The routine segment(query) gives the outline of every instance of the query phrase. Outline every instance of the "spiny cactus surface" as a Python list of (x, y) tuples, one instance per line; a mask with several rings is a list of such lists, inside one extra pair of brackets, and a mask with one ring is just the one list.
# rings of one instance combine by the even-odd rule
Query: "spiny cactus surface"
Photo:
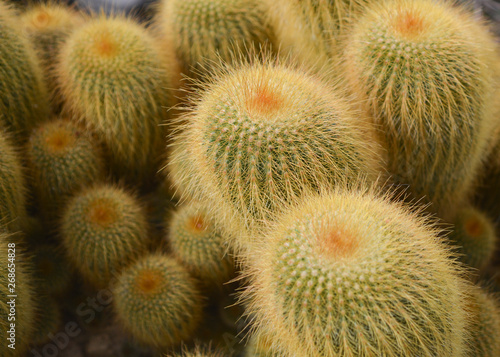
[(193, 201), (181, 206), (173, 215), (170, 221), (169, 238), (171, 249), (173, 254), (191, 273), (209, 286), (222, 288), (222, 284), (228, 281), (234, 270), (234, 261), (227, 251), (226, 240), (218, 229), (212, 218), (206, 214), (210, 210), (203, 204)]
[(61, 227), (61, 234), (68, 257), (85, 279), (97, 287), (105, 287), (113, 276), (144, 252), (148, 244), (148, 235), (146, 218), (142, 207), (135, 197), (124, 190), (116, 187), (104, 184), (100, 184), (87, 188), (71, 199), (63, 215)]
[(380, 128), (388, 153), (389, 171), (397, 183), (409, 185), (412, 197), (433, 205), (429, 208), (445, 219), (453, 216), (455, 208), (464, 202), (470, 193), (490, 141), (490, 131), (494, 124), (494, 96), (498, 94), (498, 85), (495, 81), (497, 64), (496, 45), (487, 28), (477, 21), (470, 12), (443, 1), (422, 0), (384, 1), (373, 3), (356, 23), (347, 39), (344, 61), (345, 74), (354, 90), (371, 113), (375, 124)]
[(158, 125), (166, 119), (167, 110), (163, 107), (174, 104), (168, 68), (169, 63), (164, 63), (156, 41), (143, 27), (130, 19), (118, 16), (110, 18), (99, 16), (87, 22), (70, 36), (59, 54), (58, 69), (59, 86), (66, 101), (66, 108), (77, 115), (81, 121), (93, 129), (106, 145), (109, 150), (112, 167), (116, 175), (135, 181), (151, 178), (158, 169), (160, 152), (164, 138), (163, 129)]
[(310, 197), (288, 213), (270, 230), (249, 261), (251, 281), (248, 288), (247, 300), (248, 312), (255, 315), (256, 326), (279, 348), (287, 352), (287, 356), (448, 356), (467, 356), (465, 341), (470, 320), (464, 309), (466, 282), (460, 275), (462, 271), (449, 258), (449, 253), (439, 241), (435, 231), (417, 216), (409, 213), (407, 208), (390, 202), (370, 192), (353, 192), (337, 190), (333, 193)]
[(268, 48), (273, 41), (273, 36), (269, 26), (266, 21), (266, 8), (261, 0), (163, 0), (156, 19), (161, 30), (169, 33), (175, 46), (177, 55), (187, 74), (197, 77), (204, 72), (210, 72), (221, 60), (230, 63), (238, 59), (242, 56), (246, 56), (254, 49), (258, 49), (260, 45)]
[(188, 338), (193, 332), (201, 318), (202, 308), (202, 299), (197, 290), (195, 281), (189, 274), (186, 269), (172, 258), (161, 254), (152, 254), (142, 258), (121, 273), (114, 289), (116, 315), (125, 328), (139, 341), (158, 347), (167, 347), (180, 344), (182, 340)]
[(57, 217), (69, 196), (87, 185), (100, 181), (104, 176), (105, 163), (101, 149), (94, 138), (82, 128), (72, 122), (61, 119), (56, 119), (42, 125), (32, 132), (28, 145), (27, 150), (31, 178), (44, 216), (51, 218)]
[(199, 186), (185, 188), (193, 196), (208, 200), (222, 220), (237, 227), (232, 230), (239, 234), (242, 227), (252, 227), (295, 200), (307, 189), (317, 189), (322, 186), (345, 185), (363, 176), (369, 180), (375, 180), (381, 169), (381, 158), (372, 128), (360, 114), (352, 111), (343, 97), (318, 79), (283, 65), (261, 64), (243, 65), (239, 68), (228, 70), (207, 87), (189, 118), (189, 122), (181, 140), (189, 149), (188, 160), (198, 178)]

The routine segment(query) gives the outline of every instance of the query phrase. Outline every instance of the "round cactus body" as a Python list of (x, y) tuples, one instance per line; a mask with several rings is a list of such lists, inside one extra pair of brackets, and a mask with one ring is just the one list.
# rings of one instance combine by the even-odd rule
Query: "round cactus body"
[(158, 169), (160, 152), (163, 146), (164, 134), (160, 125), (166, 118), (166, 106), (174, 105), (174, 97), (170, 91), (173, 86), (170, 82), (168, 63), (164, 63), (156, 42), (140, 25), (131, 20), (120, 17), (108, 18), (101, 16), (87, 22), (71, 34), (59, 53), (58, 74), (58, 81), (68, 109), (73, 112), (101, 138), (109, 150), (113, 171), (118, 175), (134, 181), (147, 179), (154, 175)]
[(384, 1), (374, 3), (357, 22), (346, 41), (345, 74), (353, 88), (372, 115), (375, 123), (384, 135), (389, 158), (389, 171), (397, 183), (408, 185), (413, 198), (432, 205), (431, 210), (447, 220), (454, 215), (454, 209), (464, 203), (470, 192), (489, 144), (492, 127), (496, 93), (495, 72), (497, 58), (495, 53), (496, 45), (486, 27), (478, 23), (468, 11), (442, 1), (424, 0)]
[(142, 207), (133, 196), (121, 189), (106, 185), (97, 185), (86, 189), (74, 197), (68, 204), (63, 214), (61, 229), (63, 244), (70, 260), (87, 281), (98, 287), (105, 287), (114, 275), (144, 252), (148, 244), (147, 221)]
[(436, 356), (451, 357), (468, 356), (464, 341), (470, 321), (465, 311), (465, 290), (468, 286), (458, 265), (448, 258), (449, 254), (433, 229), (426, 225), (419, 216), (410, 214), (407, 208), (390, 202), (370, 192), (353, 192), (338, 190), (332, 193), (310, 197), (279, 219), (249, 260), (251, 281), (246, 294), (248, 313), (255, 317), (256, 327), (277, 346), (287, 352), (286, 356)]
[(121, 273), (114, 289), (114, 295), (115, 311), (118, 319), (133, 336), (140, 342), (158, 347), (167, 347), (179, 344), (185, 339), (189, 338), (200, 320), (202, 311), (202, 300), (196, 288), (196, 284), (185, 268), (178, 263), (172, 258), (159, 254), (154, 254), (143, 257)]
[(186, 186), (190, 194), (202, 200), (208, 200), (220, 219), (226, 223), (235, 236), (240, 235), (242, 228), (253, 227), (299, 197), (307, 190), (316, 190), (323, 186), (346, 185), (360, 177), (375, 180), (381, 169), (381, 159), (373, 129), (363, 117), (352, 111), (347, 103), (324, 83), (316, 78), (284, 66), (269, 64), (244, 65), (240, 68), (230, 70), (209, 86), (200, 99), (181, 140), (189, 150), (188, 158), (200, 185), (195, 187)]
[(83, 187), (104, 178), (104, 160), (100, 148), (92, 137), (76, 124), (64, 120), (58, 119), (53, 121), (45, 123), (35, 130), (31, 135), (27, 150), (31, 178), (41, 207), (41, 213), (48, 217), (53, 218), (58, 216), (68, 197)]
[[(19, 245), (13, 246), (12, 236), (6, 233), (4, 229), (0, 229), (0, 337), (3, 341), (0, 344), (0, 356), (21, 356), (27, 350), (31, 343), (36, 321), (35, 308), (35, 302), (36, 292), (34, 288), (34, 280), (31, 275), (26, 256), (20, 248)], [(11, 323), (14, 324), (13, 333), (9, 332), (11, 329)], [(8, 348), (12, 343), (15, 349)]]
[(27, 215), (25, 203), (25, 180), (21, 161), (10, 139), (6, 132), (0, 129), (0, 220), (5, 228), (14, 233), (20, 230), (23, 224), (23, 219), (26, 219)]
[(273, 41), (270, 27), (266, 22), (266, 9), (262, 1), (256, 0), (163, 0), (157, 19), (158, 25), (162, 32), (171, 36), (176, 52), (185, 72), (193, 77), (199, 77), (203, 72), (210, 71), (215, 67), (219, 66), (221, 60), (227, 63), (231, 63), (251, 53), (260, 46), (267, 46)]
[(79, 13), (73, 9), (60, 3), (52, 2), (46, 3), (36, 3), (29, 7), (21, 16), (21, 20), (23, 28), (37, 53), (43, 67), (46, 81), (48, 87), (52, 98), (52, 102), (59, 105), (61, 101), (60, 97), (56, 92), (55, 84), (56, 80), (54, 64), (54, 58), (59, 51), (61, 46), (73, 30), (84, 23), (84, 17)]
[(173, 215), (170, 221), (169, 232), (169, 241), (173, 255), (196, 277), (210, 287), (217, 287), (222, 288), (222, 284), (228, 281), (234, 271), (234, 262), (228, 252), (223, 235), (217, 228), (217, 226), (207, 214), (208, 210), (205, 205), (193, 201), (182, 205)]
[(493, 256), (495, 251), (496, 239), (495, 228), (493, 222), (481, 211), (473, 207), (466, 207), (457, 211), (457, 215), (454, 221), (454, 227), (452, 232), (449, 237), (453, 244), (458, 245), (458, 250), (461, 255), (461, 260), (465, 263), (474, 268), (481, 269), (487, 266)]
[(4, 0), (0, 0), (0, 51), (2, 58), (0, 65), (0, 109), (0, 122), (18, 136), (20, 143), (34, 126), (48, 118), (49, 112), (49, 105), (47, 93), (43, 79), (43, 75), (34, 50), (22, 29), (17, 14)]

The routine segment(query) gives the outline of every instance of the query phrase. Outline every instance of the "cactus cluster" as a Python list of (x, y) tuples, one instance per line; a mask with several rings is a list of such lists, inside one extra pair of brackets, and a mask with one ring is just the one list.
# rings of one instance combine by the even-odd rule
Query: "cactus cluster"
[[(206, 357), (367, 357), (380, 356), (497, 357), (500, 353), (498, 297), (483, 287), (498, 277), (500, 259), (495, 251), (499, 217), (500, 47), (483, 22), (466, 7), (442, 0), (161, 0), (144, 12), (85, 12), (63, 0), (19, 2), (0, 0), (0, 337), (0, 355), (52, 355), (69, 337), (66, 354), (94, 355), (96, 335), (109, 330), (115, 355)], [(10, 264), (15, 243), (16, 351), (8, 349)], [(69, 339), (72, 323), (77, 320), (80, 337)]]

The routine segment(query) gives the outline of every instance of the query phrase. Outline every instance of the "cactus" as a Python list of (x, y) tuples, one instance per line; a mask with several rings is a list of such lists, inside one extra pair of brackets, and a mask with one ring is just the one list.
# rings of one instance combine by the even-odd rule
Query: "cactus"
[(436, 356), (449, 357), (468, 356), (465, 341), (470, 320), (465, 310), (466, 291), (470, 287), (462, 275), (463, 269), (449, 258), (450, 253), (440, 241), (436, 230), (419, 215), (410, 213), (409, 208), (379, 196), (375, 190), (352, 191), (338, 189), (333, 192), (307, 198), (279, 219), (256, 247), (249, 262), (248, 275), (251, 279), (247, 291), (241, 298), (248, 303), (248, 312), (257, 322), (255, 329), (266, 336), (279, 348), (287, 351), (287, 356), (394, 356)]
[(70, 267), (64, 254), (59, 247), (46, 244), (36, 247), (32, 260), (34, 272), (39, 288), (42, 294), (60, 295), (66, 291), (71, 283), (71, 280), (73, 276), (71, 267)]
[(148, 244), (148, 236), (146, 218), (142, 207), (134, 196), (119, 188), (108, 185), (102, 184), (87, 188), (74, 197), (68, 204), (63, 214), (61, 228), (63, 243), (70, 260), (86, 280), (97, 287), (105, 287), (114, 274), (131, 262), (144, 252)]
[(16, 11), (3, 0), (0, 0), (0, 53), (2, 53), (2, 60), (0, 66), (0, 110), (0, 122), (17, 135), (16, 140), (20, 142), (24, 141), (26, 136), (35, 125), (48, 118), (49, 112), (49, 106), (47, 93), (43, 79), (43, 75), (34, 50), (22, 30)]
[(40, 205), (43, 209), (42, 214), (50, 218), (59, 218), (60, 210), (64, 205), (67, 199), (78, 190), (93, 182), (98, 181), (104, 177), (104, 159), (100, 149), (94, 139), (84, 130), (74, 123), (60, 119), (57, 119), (43, 124), (31, 134), (27, 149), (28, 162), (30, 167), (30, 174), (34, 183), (34, 188), (38, 197)]
[(186, 269), (170, 257), (158, 253), (145, 256), (140, 259), (121, 273), (113, 290), (116, 316), (122, 325), (140, 342), (158, 347), (167, 347), (178, 344), (183, 340), (189, 337), (201, 319), (202, 307), (202, 300), (197, 290), (194, 279), (190, 276)]
[(458, 251), (463, 262), (472, 267), (481, 270), (487, 266), (493, 256), (495, 251), (496, 239), (495, 228), (493, 223), (488, 216), (479, 210), (473, 207), (465, 207), (458, 210), (454, 221), (454, 227), (452, 232), (449, 236), (450, 241), (454, 244), (458, 246)]
[(341, 39), (348, 31), (349, 25), (359, 14), (368, 1), (364, 0), (267, 0), (270, 20), (277, 38), (280, 43), (282, 52), (290, 55), (301, 63), (320, 70), (324, 70), (323, 66), (337, 56), (341, 48)]
[(354, 112), (343, 98), (326, 84), (318, 79), (284, 65), (267, 62), (263, 64), (242, 65), (238, 68), (228, 70), (207, 87), (190, 115), (186, 130), (180, 134), (180, 139), (190, 150), (188, 159), (198, 177), (200, 187), (185, 186), (193, 197), (209, 201), (220, 221), (224, 221), (228, 231), (235, 236), (241, 235), (241, 229), (257, 227), (260, 220), (268, 218), (287, 204), (297, 200), (304, 190), (317, 189), (324, 185), (345, 185), (363, 175), (374, 181), (381, 172), (381, 158), (375, 138), (374, 129), (360, 113)]
[(473, 315), (473, 325), (470, 330), (471, 334), (470, 339), (471, 349), (476, 357), (494, 357), (500, 355), (500, 310), (497, 299), (492, 295), (479, 288), (470, 290), (469, 304), (466, 309)]
[(352, 89), (366, 105), (376, 125), (380, 127), (389, 156), (388, 163), (390, 172), (397, 183), (408, 184), (413, 197), (427, 204), (432, 203), (431, 210), (446, 219), (453, 217), (455, 208), (460, 206), (468, 197), (489, 144), (489, 137), (494, 121), (494, 109), (498, 84), (495, 80), (496, 44), (486, 27), (476, 21), (471, 14), (464, 9), (443, 1), (423, 0), (384, 0), (373, 4), (358, 21), (346, 41), (347, 45), (343, 62), (345, 74)]
[(192, 77), (197, 77), (206, 72), (210, 72), (222, 61), (231, 63), (243, 56), (249, 57), (250, 53), (261, 45), (267, 48), (274, 42), (270, 27), (266, 22), (267, 9), (262, 1), (254, 0), (163, 0), (158, 11), (157, 23), (164, 36), (169, 35), (174, 44), (176, 52), (185, 72)]
[(0, 128), (0, 216), (0, 220), (5, 228), (13, 233), (19, 231), (23, 225), (23, 221), (27, 216), (25, 201), (25, 191), (26, 193), (24, 173), (21, 162), (15, 147), (11, 144), (10, 136)]
[(83, 122), (94, 130), (104, 142), (109, 150), (111, 158), (111, 165), (116, 175), (135, 181), (146, 181), (154, 175), (158, 169), (160, 152), (163, 146), (163, 132), (158, 126), (166, 117), (166, 107), (174, 103), (169, 65), (162, 60), (162, 56), (153, 37), (148, 34), (144, 28), (130, 19), (118, 16), (106, 19), (104, 15), (89, 21), (71, 34), (59, 54), (57, 75), (60, 88), (66, 102), (66, 110), (74, 113)]
[(216, 287), (222, 288), (224, 283), (230, 279), (234, 271), (234, 261), (227, 251), (223, 234), (217, 229), (217, 225), (206, 213), (210, 210), (205, 205), (193, 201), (185, 204), (178, 209), (174, 214), (169, 223), (169, 241), (173, 255), (187, 268), (190, 273), (211, 288)]
[[(0, 356), (22, 356), (32, 341), (35, 324), (35, 301), (36, 293), (33, 287), (33, 281), (29, 265), (27, 263), (28, 260), (18, 243), (15, 247), (11, 235), (6, 234), (5, 227), (0, 229), (0, 337), (2, 341), (0, 344)], [(8, 340), (12, 335), (8, 332), (11, 328), (11, 324), (14, 324), (14, 340)], [(15, 350), (7, 347), (14, 342)], [(14, 304), (7, 304), (13, 300)]]
[(54, 106), (60, 106), (61, 102), (60, 94), (57, 93), (55, 87), (56, 79), (54, 71), (54, 57), (59, 51), (61, 46), (73, 30), (84, 23), (84, 17), (72, 8), (53, 1), (45, 3), (38, 3), (30, 5), (26, 11), (21, 16), (22, 26), (35, 50), (43, 67), (46, 81), (51, 97)]

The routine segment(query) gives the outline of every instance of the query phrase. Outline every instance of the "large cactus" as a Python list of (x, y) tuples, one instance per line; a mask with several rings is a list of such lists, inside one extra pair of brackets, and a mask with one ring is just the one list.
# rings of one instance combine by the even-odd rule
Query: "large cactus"
[(295, 201), (305, 190), (334, 185), (347, 185), (362, 175), (373, 181), (381, 171), (381, 158), (375, 138), (374, 130), (360, 113), (353, 112), (341, 95), (316, 78), (283, 65), (268, 63), (262, 64), (243, 65), (239, 68), (229, 70), (207, 87), (190, 117), (187, 129), (179, 140), (189, 149), (187, 160), (192, 164), (192, 175), (197, 175), (200, 185), (192, 185), (194, 181), (187, 175), (185, 189), (193, 196), (210, 200), (222, 220), (238, 235), (242, 226), (253, 228), (261, 219), (267, 219), (286, 204)]
[(465, 339), (470, 318), (465, 311), (465, 294), (468, 284), (461, 276), (462, 271), (449, 257), (450, 253), (439, 240), (435, 231), (418, 216), (410, 213), (408, 208), (379, 197), (372, 192), (351, 192), (339, 189), (332, 193), (309, 197), (278, 220), (252, 254), (249, 272), (251, 279), (246, 296), (248, 311), (255, 318), (257, 327), (269, 340), (272, 345), (288, 352), (287, 356), (348, 356), (352, 357), (385, 356), (436, 356), (449, 357), (468, 356)]
[(489, 144), (491, 130), (495, 124), (494, 111), (496, 90), (499, 84), (495, 83), (496, 45), (486, 27), (476, 21), (470, 13), (443, 1), (421, 0), (384, 0), (369, 7), (353, 28), (346, 41), (345, 59), (345, 74), (354, 90), (371, 113), (374, 121), (384, 135), (389, 157), (389, 170), (396, 182), (408, 185), (413, 198), (422, 199), (422, 203), (432, 203), (431, 210), (446, 218), (453, 217), (455, 208), (465, 201), (470, 192)]

